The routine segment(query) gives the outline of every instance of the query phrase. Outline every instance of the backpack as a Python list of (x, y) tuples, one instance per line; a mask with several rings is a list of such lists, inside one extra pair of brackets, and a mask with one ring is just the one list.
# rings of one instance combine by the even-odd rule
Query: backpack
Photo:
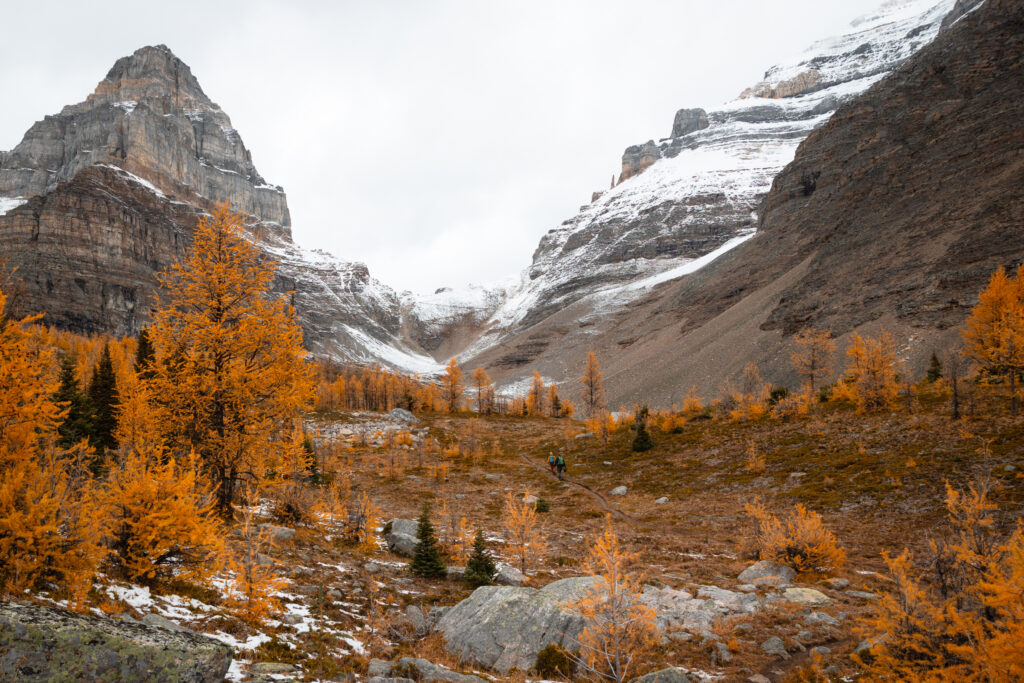
[(557, 459), (556, 461), (556, 465), (565, 468), (566, 466), (564, 458), (560, 455)]

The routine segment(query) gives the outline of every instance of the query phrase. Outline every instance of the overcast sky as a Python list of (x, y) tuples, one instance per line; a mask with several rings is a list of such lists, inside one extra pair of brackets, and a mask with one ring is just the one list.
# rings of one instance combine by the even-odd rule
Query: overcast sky
[(265, 179), (286, 188), (297, 243), (368, 263), (372, 274), (395, 288), (425, 292), (443, 286), (493, 282), (516, 276), (528, 265), (540, 236), (574, 214), (594, 190), (607, 188), (625, 146), (668, 135), (677, 108), (720, 105), (761, 78), (766, 69), (881, 4), (881, 0), (578, 0), (290, 2), (143, 2), (38, 2), (3, 0), (4, 36), (0, 43), (0, 149), (11, 149), (35, 120), (85, 98), (116, 60), (143, 45), (165, 43), (191, 67), (208, 95), (230, 115)]

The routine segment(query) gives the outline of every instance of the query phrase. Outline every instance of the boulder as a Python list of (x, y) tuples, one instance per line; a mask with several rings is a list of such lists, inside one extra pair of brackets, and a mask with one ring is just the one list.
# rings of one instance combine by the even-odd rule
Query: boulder
[(772, 636), (761, 643), (761, 649), (765, 654), (785, 659), (789, 659), (789, 654), (786, 649), (783, 640), (777, 636)]
[(850, 581), (845, 578), (829, 578), (824, 581), (824, 584), (829, 588), (835, 590), (842, 590), (847, 589), (850, 585)]
[(372, 659), (367, 672), (371, 680), (390, 681), (419, 681), (449, 683), (488, 683), (483, 679), (476, 676), (459, 673), (421, 658), (403, 657), (396, 662), (388, 662), (378, 659)]
[(12, 679), (27, 682), (62, 680), (155, 680), (188, 683), (210, 683), (222, 681), (231, 663), (233, 652), (227, 645), (184, 629), (173, 630), (160, 626), (134, 621), (126, 621), (98, 615), (73, 613), (59, 608), (16, 602), (0, 602), (0, 678), (10, 675)]
[(621, 485), (616, 487), (609, 491), (609, 495), (622, 496), (627, 494), (628, 490), (626, 486)]
[(831, 604), (832, 600), (819, 591), (810, 588), (796, 587), (789, 587), (782, 593), (782, 597), (787, 601), (807, 606), (822, 606)]
[(551, 642), (571, 651), (578, 650), (577, 639), (585, 624), (582, 617), (566, 609), (549, 593), (527, 587), (485, 586), (477, 589), (467, 598), (447, 611), (438, 621), (436, 629), (444, 636), (447, 652), (473, 665), (492, 669), (505, 674), (514, 667), (526, 672), (533, 667), (538, 653)]
[(395, 518), (388, 523), (389, 528), (384, 537), (389, 549), (395, 554), (410, 557), (414, 554), (417, 541), (417, 534), (419, 526), (417, 520)]
[(728, 590), (715, 586), (699, 586), (697, 597), (712, 601), (719, 607), (733, 613), (752, 613), (760, 607), (760, 601), (756, 595)]
[(658, 504), (659, 505), (668, 503), (669, 499), (669, 498), (664, 496), (654, 500), (654, 504)]
[(421, 421), (415, 415), (407, 410), (400, 408), (395, 408), (386, 414), (386, 418), (390, 421), (408, 425), (418, 424)]
[(540, 592), (563, 604), (571, 603), (579, 600), (585, 596), (596, 586), (604, 582), (603, 578), (596, 576), (583, 576), (560, 579), (548, 584), (540, 589)]
[(507, 586), (522, 586), (526, 579), (525, 575), (517, 569), (508, 565), (501, 565), (497, 570), (494, 580), (496, 584)]
[(765, 560), (761, 560), (748, 567), (739, 574), (738, 579), (741, 583), (757, 585), (776, 585), (790, 584), (796, 575), (795, 571), (789, 566)]
[(804, 623), (808, 625), (824, 624), (824, 625), (836, 627), (840, 626), (840, 621), (834, 617), (824, 612), (810, 612), (804, 619)]
[(293, 539), (296, 532), (294, 528), (279, 526), (265, 523), (259, 525), (259, 529), (260, 533), (265, 533), (273, 543), (277, 544), (287, 542)]
[(852, 597), (864, 600), (873, 600), (877, 598), (877, 594), (869, 592), (857, 590), (846, 590), (845, 594)]
[(636, 679), (633, 683), (694, 683), (696, 679), (690, 676), (686, 670), (678, 667), (674, 667), (661, 670), (647, 674)]

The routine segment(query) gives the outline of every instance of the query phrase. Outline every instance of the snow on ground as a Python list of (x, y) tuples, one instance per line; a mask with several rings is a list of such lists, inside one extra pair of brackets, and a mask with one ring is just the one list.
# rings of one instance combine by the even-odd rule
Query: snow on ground
[(0, 215), (3, 215), (12, 210), (22, 205), (28, 201), (28, 199), (20, 197), (0, 197)]
[(350, 325), (343, 325), (344, 330), (359, 344), (366, 362), (383, 362), (411, 373), (430, 376), (442, 373), (446, 366), (438, 362), (431, 357), (389, 345), (372, 337), (363, 331)]
[(124, 169), (114, 165), (108, 164), (99, 164), (97, 165), (114, 170), (124, 177), (144, 187), (152, 192), (159, 197), (166, 199), (166, 195), (150, 182)]
[(748, 230), (741, 233), (728, 241), (717, 249), (701, 257), (694, 259), (674, 268), (629, 284), (621, 288), (621, 292), (631, 292), (648, 289), (658, 284), (672, 280), (682, 276), (696, 272), (729, 251), (750, 239), (756, 234), (756, 230)]

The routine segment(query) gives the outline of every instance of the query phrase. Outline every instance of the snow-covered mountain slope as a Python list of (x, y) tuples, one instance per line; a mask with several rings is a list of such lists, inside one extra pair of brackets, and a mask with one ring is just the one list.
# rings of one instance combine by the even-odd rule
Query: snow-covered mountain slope
[[(842, 104), (868, 88), (937, 36), (942, 21), (954, 5), (954, 0), (890, 0), (870, 15), (854, 22), (846, 33), (816, 43), (789, 63), (770, 68), (762, 81), (736, 99), (710, 111), (687, 109), (677, 113), (672, 137), (629, 148), (623, 158), (623, 180), (541, 239), (532, 263), (519, 284), (486, 323), (486, 331), (462, 356), (468, 360), (485, 362), (513, 376), (526, 369), (542, 353), (586, 343), (605, 315), (642, 297), (652, 284), (691, 273), (750, 234), (757, 223), (757, 209), (779, 171), (793, 159), (797, 146)], [(574, 305), (586, 326), (566, 326), (564, 310)], [(814, 176), (806, 178), (808, 191), (813, 190)]]

